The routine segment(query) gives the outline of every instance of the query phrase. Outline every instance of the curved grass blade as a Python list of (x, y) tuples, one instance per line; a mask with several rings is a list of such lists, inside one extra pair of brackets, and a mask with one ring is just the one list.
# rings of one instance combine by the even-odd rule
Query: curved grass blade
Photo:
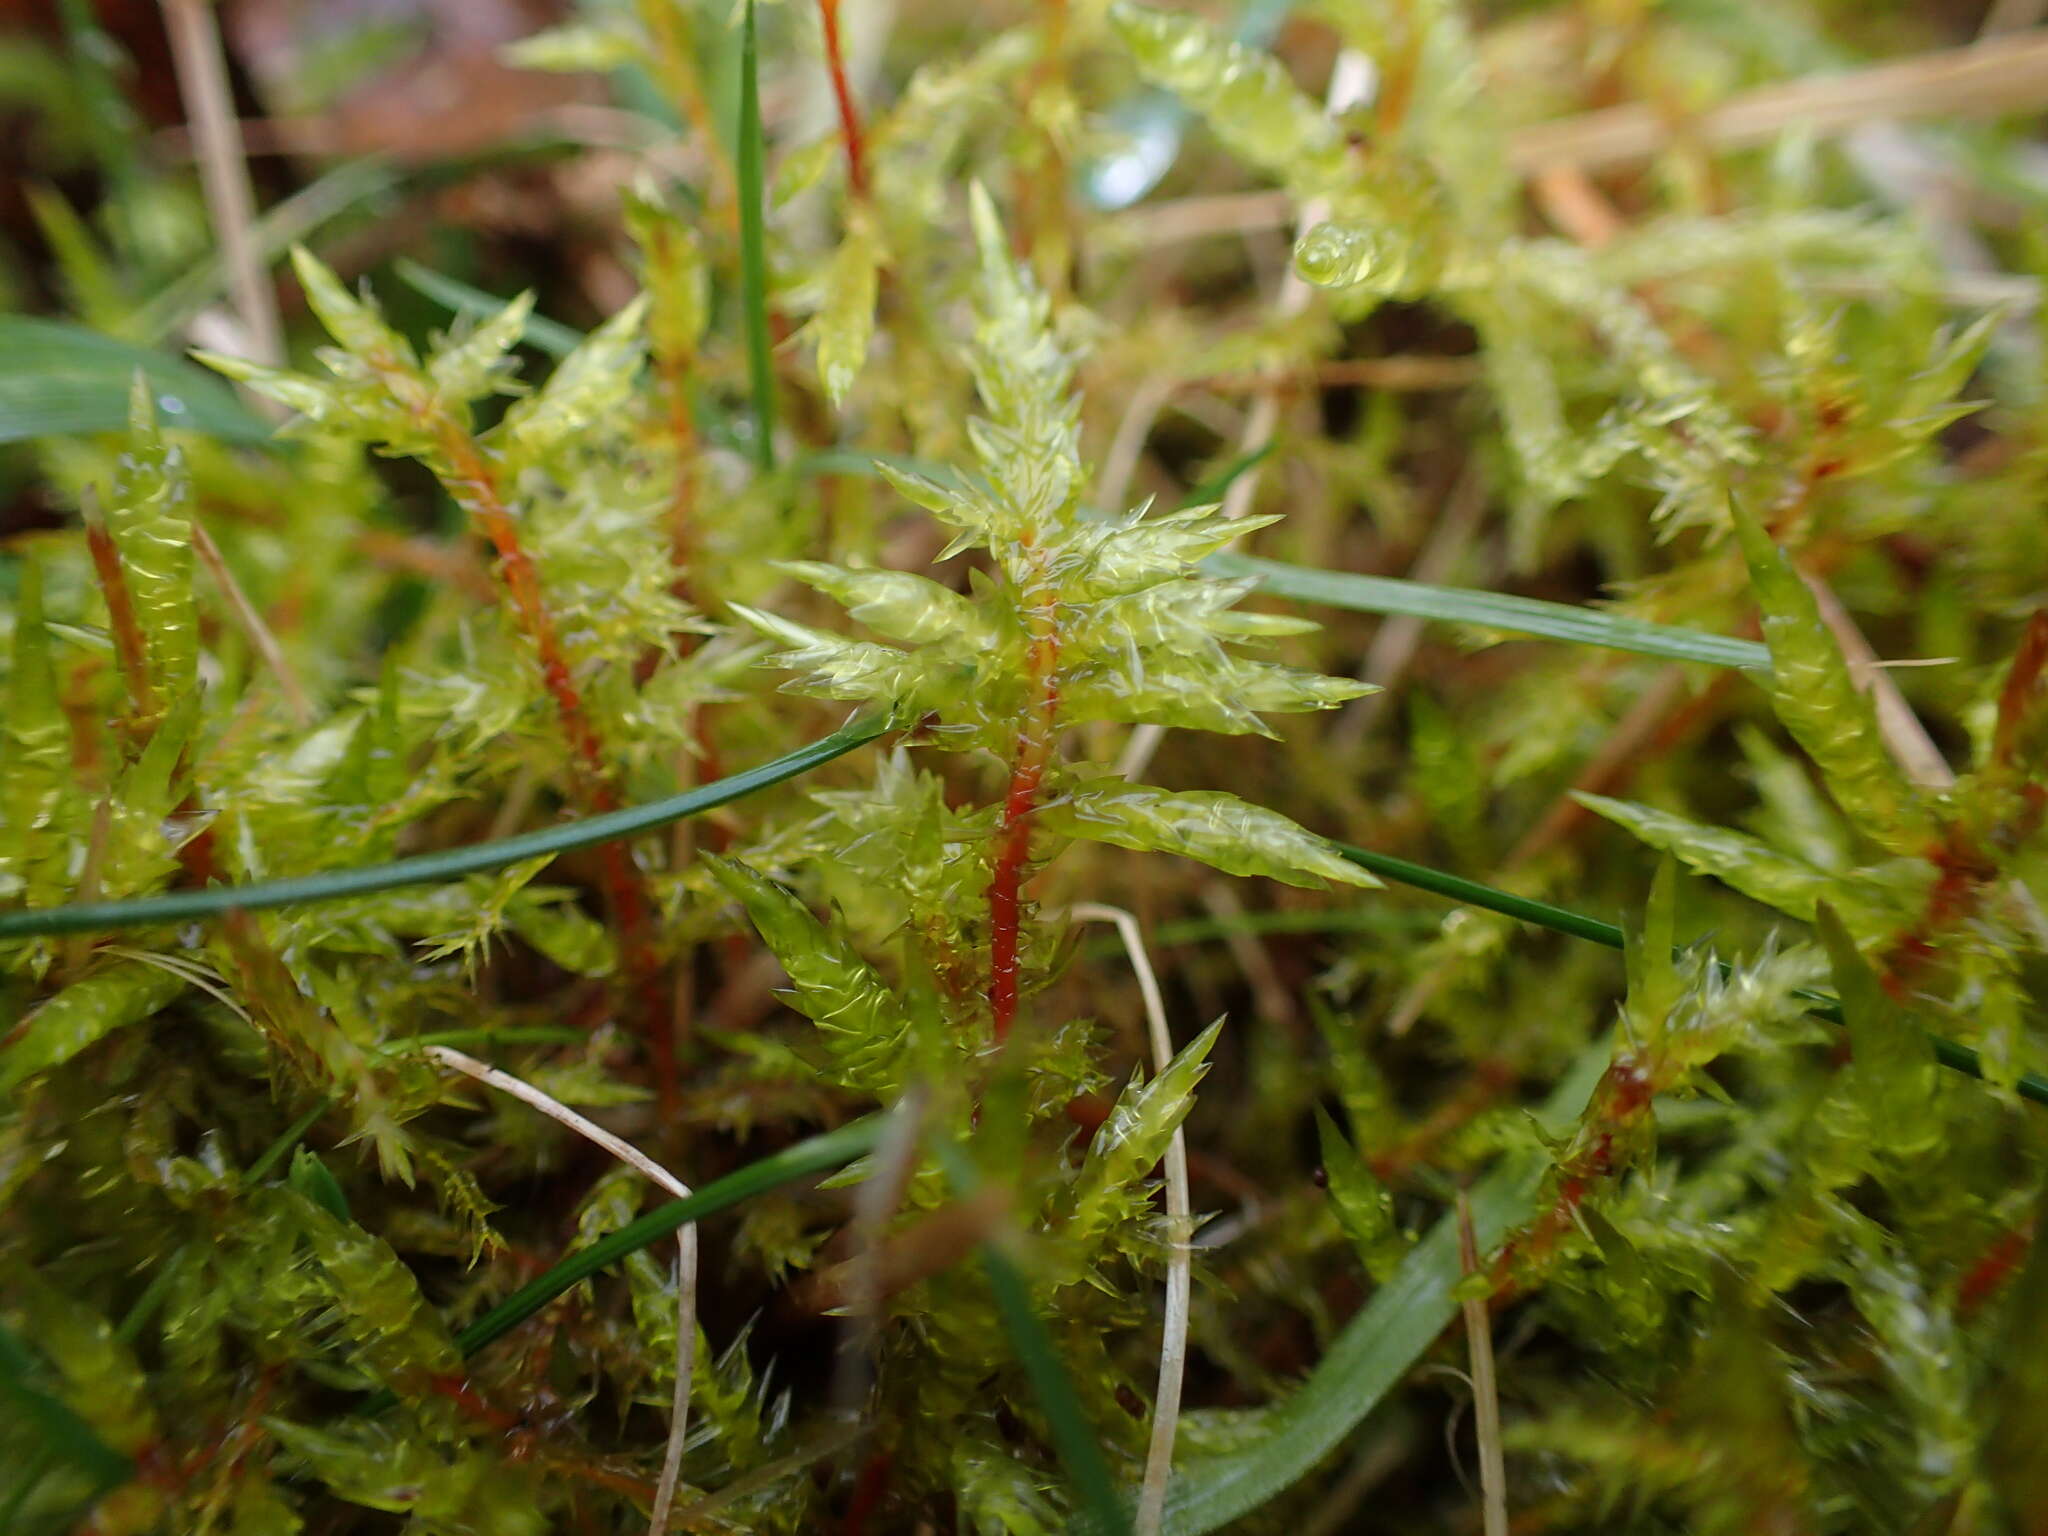
[[(1045, 1325), (1032, 1308), (1028, 1284), (1020, 1269), (999, 1244), (990, 1240), (978, 1248), (1005, 1331), (1049, 1424), (1055, 1450), (1082, 1505), (1080, 1528), (1106, 1536), (1129, 1536), (1130, 1522), (1101, 1448)], [(942, 1139), (933, 1150), (957, 1196), (972, 1196), (980, 1180), (964, 1150)]]
[[(661, 1241), (689, 1222), (701, 1220), (767, 1191), (802, 1178), (838, 1170), (875, 1149), (887, 1125), (887, 1116), (874, 1115), (796, 1144), (698, 1188), (689, 1198), (667, 1202), (587, 1247), (572, 1253), (458, 1332), (455, 1345), (465, 1357), (503, 1336), (575, 1285), (633, 1253)], [(393, 1406), (396, 1400), (388, 1391), (365, 1398), (358, 1411), (370, 1415)]]
[(743, 18), (737, 170), (743, 312), (754, 410), (754, 459), (762, 472), (773, 470), (774, 384), (768, 317), (765, 217), (764, 145), (759, 97), (757, 32), (754, 0), (747, 0)]
[[(1464, 1275), (1456, 1221), (1446, 1214), (1403, 1261), (1391, 1279), (1341, 1333), (1306, 1380), (1269, 1418), (1270, 1434), (1248, 1447), (1181, 1465), (1169, 1493), (1164, 1528), (1169, 1536), (1198, 1536), (1226, 1525), (1294, 1484), (1330, 1453), (1405, 1375), (1460, 1310), (1456, 1288)], [(1511, 1153), (1470, 1191), (1472, 1218), (1482, 1252), (1536, 1214), (1536, 1197), (1549, 1161), (1540, 1150)], [(1605, 1041), (1582, 1054), (1539, 1112), (1548, 1125), (1559, 1128), (1575, 1120), (1607, 1065), (1611, 1051)], [(1107, 1528), (1083, 1525), (1094, 1536)]]
[(1612, 615), (1598, 610), (1484, 591), (1310, 568), (1225, 552), (1206, 558), (1204, 568), (1222, 577), (1255, 579), (1265, 594), (1374, 614), (1401, 614), (1670, 659), (1768, 673), (1771, 669), (1770, 651), (1762, 643)]
[(667, 1202), (595, 1243), (572, 1254), (477, 1319), (456, 1336), (456, 1345), (465, 1356), (502, 1336), (576, 1284), (630, 1254), (662, 1240), (688, 1222), (700, 1220), (781, 1185), (843, 1167), (874, 1150), (886, 1125), (886, 1116), (871, 1116), (791, 1146), (700, 1187), (690, 1198)]
[(62, 1466), (70, 1468), (81, 1485), (76, 1497), (81, 1508), (134, 1475), (131, 1460), (105, 1444), (91, 1426), (66, 1404), (33, 1384), (34, 1358), (10, 1329), (0, 1324), (0, 1395), (10, 1427), (31, 1436), (39, 1445), (16, 1485), (0, 1493), (0, 1529), (17, 1530), (15, 1522), (45, 1479)]
[[(457, 314), (482, 319), (502, 313), (506, 302), (489, 293), (402, 256), (393, 264), (397, 276), (418, 293)], [(522, 340), (556, 360), (566, 357), (585, 339), (585, 333), (542, 316), (528, 314)]]
[[(1618, 950), (1624, 949), (1623, 930), (1617, 925), (1394, 857), (1338, 842), (1333, 847), (1343, 857), (1388, 880), (1430, 892), (1460, 904), (1477, 907)], [(1974, 1048), (1930, 1032), (1928, 1039), (1939, 1063), (1968, 1077), (1984, 1078), (1981, 1056)], [(1813, 1015), (1839, 1025), (1844, 1023), (1838, 1000), (1824, 993), (1803, 988), (1798, 994)], [(2048, 1106), (2048, 1078), (2025, 1072), (2014, 1085), (2021, 1096)]]
[(273, 427), (244, 408), (224, 384), (177, 358), (64, 322), (19, 316), (0, 316), (0, 352), (8, 361), (0, 373), (0, 443), (57, 435), (125, 431), (129, 423), (131, 390), (138, 369), (146, 376), (162, 424), (237, 443), (258, 444), (271, 438)]
[(778, 758), (674, 796), (525, 834), (364, 867), (238, 886), (217, 886), (128, 901), (93, 903), (0, 913), (0, 939), (134, 928), (215, 916), (230, 910), (257, 910), (358, 896), (411, 885), (443, 881), (636, 834), (721, 806), (813, 769), (879, 737), (887, 727), (883, 717), (858, 718), (831, 735)]

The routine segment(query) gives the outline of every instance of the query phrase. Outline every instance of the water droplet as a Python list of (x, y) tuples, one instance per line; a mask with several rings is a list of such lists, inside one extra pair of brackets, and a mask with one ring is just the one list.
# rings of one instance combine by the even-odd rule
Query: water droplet
[(165, 394), (158, 397), (159, 408), (167, 414), (176, 415), (186, 414), (188, 409), (182, 399), (174, 395)]

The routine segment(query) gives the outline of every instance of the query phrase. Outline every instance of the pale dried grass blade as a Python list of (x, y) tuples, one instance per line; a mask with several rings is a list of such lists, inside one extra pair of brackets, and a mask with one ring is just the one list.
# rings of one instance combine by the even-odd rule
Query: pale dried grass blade
[[(650, 1536), (665, 1536), (670, 1524), (687, 1426), (696, 1328), (695, 1312), (698, 1272), (698, 1240), (694, 1223), (687, 1223), (678, 1230), (677, 1285), (677, 1335), (674, 1390), (668, 1439), (650, 1520)], [(616, 1157), (677, 1199), (688, 1199), (692, 1192), (682, 1181), (638, 1149), (523, 1080), (445, 1045), (430, 1046), (425, 1053), (437, 1062), (520, 1100)]]

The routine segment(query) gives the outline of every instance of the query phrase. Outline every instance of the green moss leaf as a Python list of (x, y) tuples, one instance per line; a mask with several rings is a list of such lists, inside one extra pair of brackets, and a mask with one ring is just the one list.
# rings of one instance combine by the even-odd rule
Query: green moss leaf
[(1765, 637), (1773, 658), (1772, 702), (1779, 719), (1822, 771), (1832, 796), (1858, 827), (1894, 852), (1920, 852), (1932, 837), (1932, 822), (1922, 798), (1886, 751), (1870, 699), (1856, 688), (1841, 653), (1824, 623), (1812, 594), (1754, 516), (1738, 504), (1734, 509), (1735, 527), (1764, 619)]
[(1281, 815), (1222, 792), (1172, 792), (1142, 785), (1117, 782), (1084, 787), (1047, 805), (1038, 815), (1043, 826), (1063, 834), (1141, 851), (1169, 852), (1191, 857), (1232, 874), (1267, 877), (1313, 889), (1332, 884), (1373, 887), (1378, 881), (1339, 855), (1328, 842)]
[(910, 1026), (910, 1015), (891, 988), (839, 932), (819, 921), (793, 894), (740, 861), (710, 857), (705, 861), (720, 885), (744, 907), (768, 947), (782, 963), (793, 984), (790, 1003), (820, 1026), (834, 1062), (833, 1077), (845, 1085), (877, 1089), (892, 1085), (899, 1066), (897, 1058)]

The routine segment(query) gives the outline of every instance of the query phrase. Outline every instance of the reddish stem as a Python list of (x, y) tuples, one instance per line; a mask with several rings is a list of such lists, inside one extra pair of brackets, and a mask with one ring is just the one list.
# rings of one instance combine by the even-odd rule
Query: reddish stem
[(1058, 699), (1058, 645), (1053, 594), (1041, 586), (1025, 611), (1032, 642), (1026, 657), (1027, 676), (1037, 692), (1018, 737), (989, 886), (990, 932), (989, 999), (994, 1040), (1003, 1043), (1015, 1018), (1018, 995), (1018, 956), (1021, 921), (1021, 885), (1029, 857), (1031, 823), (1054, 741)]
[[(535, 645), (543, 678), (572, 751), (585, 770), (578, 788), (589, 810), (600, 813), (618, 809), (622, 803), (594, 724), (578, 690), (540, 586), (537, 567), (525, 548), (490, 461), (459, 422), (442, 412), (437, 422), (438, 445), (447, 464), (446, 486), (459, 505), (492, 542), (519, 623)], [(675, 1052), (653, 936), (651, 907), (643, 877), (624, 843), (608, 841), (597, 848), (606, 894), (620, 936), (624, 968), (636, 997), (652, 1058), (660, 1105), (673, 1108), (678, 1088)]]
[(866, 198), (867, 186), (862, 128), (845, 70), (839, 31), (839, 0), (818, 0), (829, 74), (841, 123), (850, 187), (856, 197)]
[(146, 641), (138, 620), (119, 551), (102, 519), (89, 507), (85, 519), (89, 551), (109, 614), (110, 631), (119, 665), (129, 688), (134, 716), (140, 721), (155, 714), (155, 700), (148, 667)]

